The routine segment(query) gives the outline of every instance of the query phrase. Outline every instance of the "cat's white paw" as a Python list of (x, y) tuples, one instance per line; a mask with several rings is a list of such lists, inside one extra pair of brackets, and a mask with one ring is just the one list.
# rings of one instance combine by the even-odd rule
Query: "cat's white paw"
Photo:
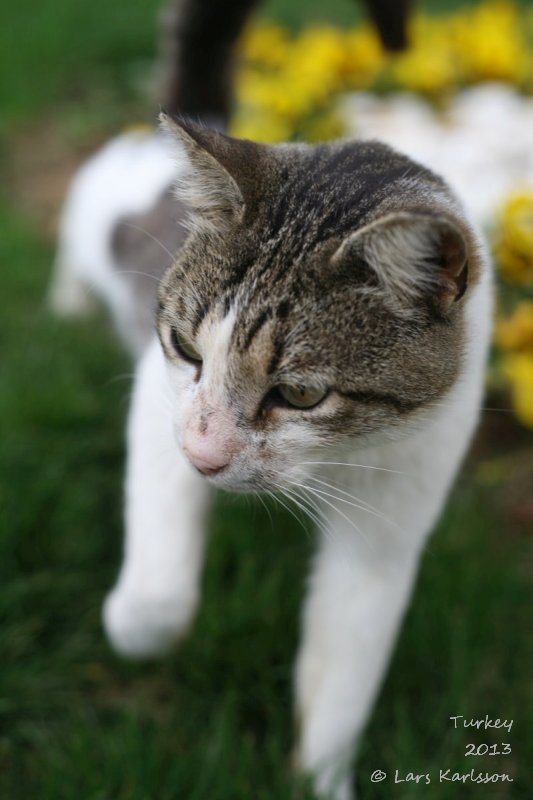
[(352, 782), (350, 778), (346, 777), (341, 780), (334, 782), (333, 785), (328, 781), (323, 781), (319, 778), (314, 781), (314, 790), (316, 795), (319, 800), (356, 800), (355, 790), (352, 787)]
[(317, 800), (358, 800), (354, 787), (353, 775), (351, 771), (343, 770), (333, 770), (328, 768), (318, 769), (305, 765), (305, 759), (302, 754), (301, 748), (296, 747), (291, 758), (292, 767), (295, 773), (310, 777), (314, 792)]
[(132, 659), (156, 657), (169, 651), (186, 632), (196, 607), (196, 601), (176, 594), (149, 594), (133, 593), (123, 588), (116, 588), (107, 596), (103, 609), (103, 622), (108, 637), (114, 649), (121, 655)]

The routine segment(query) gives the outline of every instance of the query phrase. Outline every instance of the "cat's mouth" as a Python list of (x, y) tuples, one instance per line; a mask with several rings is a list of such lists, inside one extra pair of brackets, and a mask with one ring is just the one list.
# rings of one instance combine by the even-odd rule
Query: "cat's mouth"
[(222, 449), (193, 449), (182, 442), (179, 447), (183, 455), (195, 472), (217, 488), (233, 492), (242, 493), (273, 492), (277, 490), (282, 479), (283, 467), (275, 469), (269, 458), (261, 457), (259, 465), (255, 463), (242, 452), (233, 456)]
[(211, 474), (197, 470), (213, 486), (218, 489), (235, 493), (248, 494), (260, 492), (263, 493), (270, 493), (278, 489), (280, 480), (278, 476), (265, 475), (264, 473), (240, 474), (229, 466)]

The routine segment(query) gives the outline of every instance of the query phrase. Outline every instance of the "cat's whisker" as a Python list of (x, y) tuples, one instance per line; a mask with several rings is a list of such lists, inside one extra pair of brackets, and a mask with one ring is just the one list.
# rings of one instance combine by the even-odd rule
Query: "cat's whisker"
[[(272, 497), (287, 511), (291, 514), (296, 521), (300, 524), (304, 531), (308, 534), (308, 532), (304, 525), (302, 521), (294, 511), (291, 507), (281, 500), (278, 494), (272, 492)], [(276, 484), (274, 484), (278, 490), (282, 493), (285, 498), (288, 499), (285, 493), (284, 488)]]
[(365, 500), (353, 494), (348, 492), (338, 483), (329, 483), (313, 474), (306, 477), (306, 480), (310, 480), (337, 491), (355, 501), (360, 503), (371, 510), (375, 511), (377, 513), (381, 513), (377, 508), (373, 506)]
[(304, 527), (307, 539), (313, 537), (313, 529), (319, 524), (305, 505), (299, 502), (294, 493), (286, 491), (285, 496), (290, 503), (298, 508), (304, 518), (310, 525), (305, 525)]
[(317, 530), (327, 539), (333, 540), (335, 538), (334, 531), (330, 529), (327, 516), (323, 509), (304, 489), (299, 490), (296, 488), (291, 491), (304, 505), (308, 514), (314, 521), (317, 527)]
[(394, 522), (382, 514), (367, 508), (360, 504), (339, 496), (313, 486), (315, 492), (324, 497), (329, 497), (339, 502), (344, 503), (374, 516), (395, 527), (401, 530)]
[(316, 502), (311, 498), (305, 494), (305, 491), (299, 491), (299, 487), (295, 487), (295, 488), (291, 490), (293, 494), (301, 500), (309, 504), (310, 506), (316, 514), (315, 518), (318, 521), (322, 520), (322, 523), (326, 518), (324, 512)]
[(145, 272), (139, 270), (123, 269), (121, 268), (117, 270), (117, 274), (124, 275), (136, 275), (148, 278), (156, 282), (156, 284), (159, 284), (160, 278)]
[(127, 222), (122, 222), (125, 226), (136, 230), (144, 234), (153, 241), (160, 246), (163, 251), (168, 255), (171, 260), (171, 264), (175, 261), (176, 255), (171, 252), (158, 238), (149, 231), (140, 226), (133, 223)]
[[(331, 527), (330, 521), (323, 509), (316, 500), (309, 496), (308, 491), (312, 487), (306, 487), (301, 490), (305, 495), (307, 502), (311, 503), (318, 511), (323, 521), (319, 528), (320, 532), (324, 538), (332, 541), (336, 541), (338, 546), (342, 549), (344, 544), (346, 544), (346, 565), (350, 567), (352, 557), (349, 551), (348, 544), (344, 542), (342, 537), (336, 535), (335, 527)], [(357, 534), (369, 549), (372, 549), (370, 542), (362, 530), (357, 529)], [(328, 503), (336, 512), (344, 516), (340, 511), (331, 504)], [(325, 502), (324, 498), (320, 498), (320, 502)]]
[(515, 414), (515, 409), (511, 408), (507, 408), (485, 407), (480, 407), (479, 410), (481, 412), (495, 412), (500, 413)]
[(318, 514), (315, 511), (312, 505), (310, 509), (303, 501), (308, 499), (303, 497), (294, 490), (287, 487), (280, 487), (280, 489), (286, 498), (296, 505), (302, 510), (306, 518), (308, 518), (320, 529), (323, 525), (325, 517), (319, 508), (316, 507)]
[(336, 506), (326, 498), (318, 494), (314, 488), (304, 484), (294, 484), (299, 486), (307, 492), (309, 492), (315, 496), (318, 500), (328, 506), (338, 514), (354, 529), (369, 548), (372, 549), (368, 538), (360, 528), (345, 514)]
[(106, 386), (111, 385), (123, 380), (133, 380), (135, 376), (135, 373), (125, 373), (113, 377), (107, 380), (104, 385)]
[[(503, 408), (499, 407), (487, 407), (481, 406), (477, 409), (481, 412), (491, 412), (498, 413), (515, 414), (515, 410), (510, 407)], [(438, 406), (447, 409), (453, 408), (452, 404), (445, 404), (439, 403)]]
[[(125, 222), (124, 224), (128, 227), (132, 228), (142, 233), (159, 245), (162, 249), (170, 258), (170, 263), (165, 268), (170, 267), (176, 260), (177, 253), (173, 253), (155, 236), (150, 232), (140, 226), (130, 223)], [(135, 274), (149, 278), (153, 280), (159, 285), (161, 278), (141, 271), (135, 270), (119, 269), (120, 274)], [(197, 288), (187, 275), (183, 272), (179, 275), (187, 283), (192, 294), (197, 302), (202, 302), (197, 289)]]
[(313, 504), (311, 504), (311, 509), (304, 504), (304, 500), (310, 503), (309, 499), (304, 497), (296, 492), (288, 489), (285, 489), (286, 496), (290, 497), (295, 504), (320, 528), (323, 526), (323, 520), (312, 510), (313, 506), (320, 512), (319, 508)]
[(373, 470), (396, 474), (404, 475), (415, 478), (419, 477), (414, 473), (409, 473), (404, 471), (371, 465), (348, 463), (344, 462), (322, 461), (308, 461), (299, 463), (303, 466), (318, 466), (322, 465), (329, 466), (340, 466)]
[[(154, 235), (149, 231), (133, 223), (125, 222), (125, 225), (142, 233), (159, 245), (162, 249), (169, 257), (171, 262), (168, 266), (174, 263), (176, 259), (177, 253), (173, 253)], [(191, 291), (197, 302), (202, 302), (197, 289), (197, 288), (187, 275), (181, 271), (180, 277), (186, 281)], [(120, 269), (121, 273), (139, 274), (140, 275), (151, 278), (158, 284), (160, 283), (160, 278), (143, 272), (132, 270), (124, 270)]]
[(334, 490), (334, 491), (344, 495), (350, 499), (348, 500), (336, 494), (330, 494), (316, 487), (316, 491), (321, 492), (328, 496), (355, 507), (382, 520), (402, 533), (405, 531), (399, 525), (377, 509), (356, 496), (349, 493), (334, 485), (328, 483), (312, 476), (309, 479)]
[(293, 501), (301, 507), (306, 515), (316, 526), (316, 530), (322, 534), (326, 539), (334, 539), (334, 532), (329, 529), (327, 516), (323, 510), (316, 501), (305, 492), (296, 488), (286, 491), (288, 491)]
[[(269, 518), (272, 532), (274, 530), (274, 525), (272, 516), (270, 510), (260, 492), (257, 491), (253, 493), (265, 510)], [(270, 493), (266, 496), (270, 497)]]
[[(509, 413), (514, 414), (514, 409), (510, 407), (496, 407), (478, 406), (478, 411), (483, 412)], [(448, 403), (444, 401), (433, 401), (427, 407), (426, 411), (430, 411), (436, 408), (450, 409), (454, 409), (455, 405), (452, 403)]]

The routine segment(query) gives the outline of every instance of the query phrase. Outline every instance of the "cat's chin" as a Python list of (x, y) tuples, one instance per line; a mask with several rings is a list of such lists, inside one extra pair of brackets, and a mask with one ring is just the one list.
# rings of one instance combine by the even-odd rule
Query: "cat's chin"
[(215, 488), (233, 493), (244, 494), (271, 493), (279, 491), (283, 486), (283, 481), (279, 479), (271, 479), (267, 476), (255, 475), (242, 476), (218, 474), (214, 476), (205, 476), (205, 480)]
[(216, 479), (207, 479), (211, 485), (220, 490), (238, 494), (246, 494), (269, 493), (277, 491), (277, 486), (265, 481), (259, 481), (254, 479), (235, 481), (224, 480)]

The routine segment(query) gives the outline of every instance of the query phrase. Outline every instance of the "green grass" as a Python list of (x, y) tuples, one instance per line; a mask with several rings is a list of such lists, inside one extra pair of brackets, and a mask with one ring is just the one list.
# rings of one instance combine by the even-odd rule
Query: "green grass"
[[(113, 656), (105, 642), (100, 622), (100, 605), (115, 576), (120, 559), (123, 434), (132, 367), (116, 344), (104, 315), (84, 322), (62, 322), (50, 316), (43, 302), (54, 248), (33, 220), (20, 209), (25, 205), (10, 174), (21, 122), (32, 120), (32, 147), (39, 148), (41, 130), (51, 116), (67, 142), (82, 149), (129, 118), (132, 109), (146, 108), (136, 83), (153, 51), (154, 3), (141, 0), (131, 4), (58, 0), (46, 8), (34, 1), (6, 6), (0, 32), (1, 71), (6, 101), (3, 105), (3, 164), (7, 169), (0, 204), (0, 321), (0, 799), (9, 800), (218, 800), (306, 798), (303, 786), (295, 795), (290, 779), (292, 663), (298, 640), (298, 621), (312, 541), (288, 514), (272, 511), (273, 522), (261, 507), (225, 496), (214, 511), (203, 606), (191, 635), (176, 654), (161, 662), (131, 665)], [(385, 685), (362, 746), (358, 776), (363, 800), (451, 800), (456, 797), (489, 800), (529, 797), (533, 778), (526, 769), (533, 761), (527, 704), (531, 654), (528, 644), (528, 570), (532, 550), (523, 530), (510, 519), (500, 485), (483, 483), (473, 460), (465, 471), (424, 559), (416, 593)], [(469, 769), (473, 765), (483, 770), (512, 772), (515, 783), (457, 789), (455, 785), (371, 784), (373, 769), (438, 773), (439, 768)], [(510, 739), (514, 753), (506, 758), (463, 758), (467, 742), (499, 742), (500, 736), (452, 729), (449, 715), (481, 717), (487, 714), (516, 720)], [(268, 10), (295, 24), (302, 18), (303, 2), (272, 1)], [(328, 5), (333, 22), (352, 5), (336, 0)]]

